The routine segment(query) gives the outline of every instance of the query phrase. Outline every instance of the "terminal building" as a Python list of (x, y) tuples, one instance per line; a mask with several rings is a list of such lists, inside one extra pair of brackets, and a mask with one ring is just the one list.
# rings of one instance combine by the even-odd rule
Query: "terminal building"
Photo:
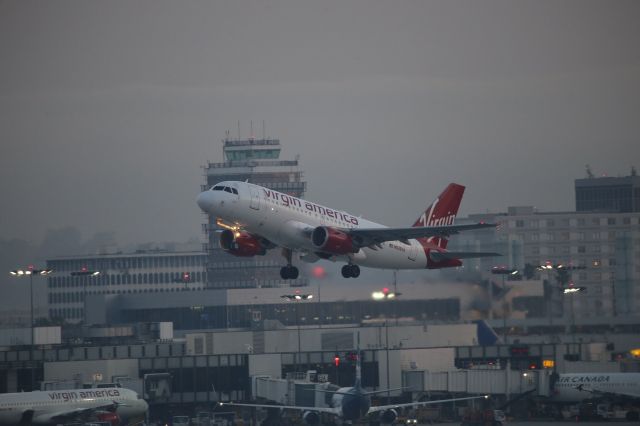
[(204, 252), (194, 251), (140, 250), (135, 253), (125, 254), (121, 253), (90, 256), (71, 256), (52, 259), (47, 261), (47, 267), (55, 272), (47, 277), (48, 303), (48, 315), (50, 320), (54, 322), (80, 323), (86, 320), (85, 307), (85, 300), (91, 296), (125, 295), (160, 293), (164, 294), (188, 290), (201, 290), (207, 287), (206, 267), (207, 258)]
[[(233, 139), (228, 136), (222, 141), (224, 162), (210, 162), (204, 167), (205, 183), (200, 190), (205, 190), (222, 181), (246, 181), (300, 198), (304, 195), (307, 186), (297, 160), (280, 160), (281, 147), (279, 139), (261, 138)], [(285, 261), (279, 250), (270, 250), (265, 256), (245, 257), (238, 257), (228, 254), (220, 247), (216, 230), (220, 229), (214, 217), (207, 217), (207, 223), (202, 226), (208, 242), (204, 246), (207, 256), (208, 288), (249, 288), (303, 286), (309, 284), (306, 269), (301, 269), (299, 278), (292, 280), (282, 280), (279, 272)]]

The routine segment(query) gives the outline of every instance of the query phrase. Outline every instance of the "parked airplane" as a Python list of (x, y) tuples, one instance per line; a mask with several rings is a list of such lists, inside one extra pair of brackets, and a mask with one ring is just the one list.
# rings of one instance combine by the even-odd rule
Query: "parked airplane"
[(335, 391), (319, 391), (333, 394), (331, 400), (331, 407), (282, 406), (278, 405), (239, 403), (219, 403), (223, 405), (254, 407), (302, 411), (305, 423), (309, 425), (318, 425), (321, 420), (321, 413), (327, 413), (338, 418), (343, 422), (355, 422), (376, 413), (383, 424), (391, 424), (397, 419), (398, 409), (442, 403), (483, 398), (488, 399), (488, 395), (405, 403), (375, 406), (371, 406), (371, 395), (385, 393), (395, 390), (400, 390), (405, 388), (365, 391), (361, 386), (361, 359), (358, 355), (356, 363), (356, 377), (354, 386), (340, 388)]
[(410, 228), (389, 228), (342, 211), (333, 209), (247, 182), (229, 181), (217, 184), (197, 197), (197, 203), (202, 210), (216, 218), (216, 224), (224, 229), (220, 234), (220, 244), (223, 249), (236, 256), (247, 256), (264, 255), (269, 248), (282, 247), (287, 263), (280, 271), (282, 279), (297, 279), (299, 271), (292, 263), (292, 251), (302, 252), (304, 261), (314, 262), (321, 258), (347, 262), (342, 268), (342, 277), (358, 277), (360, 273), (359, 265), (377, 268), (394, 269), (432, 269), (461, 266), (464, 258), (500, 256), (496, 253), (452, 252), (446, 250), (449, 236), (463, 231), (491, 227), (496, 225), (483, 223), (460, 225), (453, 225), (465, 187), (451, 182)]
[(581, 402), (585, 400), (594, 399), (632, 398), (640, 399), (640, 373), (575, 373), (573, 374), (560, 374), (553, 385), (553, 392), (552, 399), (557, 402), (574, 403)]
[(108, 421), (114, 425), (123, 424), (137, 420), (142, 421), (148, 408), (148, 404), (133, 391), (123, 388), (99, 388), (95, 389), (79, 389), (48, 391), (40, 391), (0, 394), (0, 425), (28, 425), (63, 424), (75, 422), (98, 421)]

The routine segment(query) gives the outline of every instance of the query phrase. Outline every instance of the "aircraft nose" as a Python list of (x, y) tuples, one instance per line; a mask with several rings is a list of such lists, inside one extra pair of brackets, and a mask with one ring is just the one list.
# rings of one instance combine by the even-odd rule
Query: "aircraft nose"
[(204, 191), (198, 195), (196, 201), (199, 207), (205, 212), (210, 212), (213, 206), (214, 202), (214, 197), (211, 191)]

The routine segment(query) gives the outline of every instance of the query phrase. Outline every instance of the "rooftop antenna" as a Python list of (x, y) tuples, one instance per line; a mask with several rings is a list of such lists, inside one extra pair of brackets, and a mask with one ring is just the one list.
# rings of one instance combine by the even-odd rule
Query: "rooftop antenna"
[(240, 134), (240, 121), (239, 119), (237, 123), (238, 129), (238, 139), (239, 141), (241, 137)]
[(250, 120), (250, 140), (253, 140), (254, 138), (253, 125), (252, 120)]
[(262, 139), (265, 140), (266, 140), (266, 127), (265, 120), (263, 120), (262, 123)]
[(590, 165), (587, 164), (585, 167), (586, 167), (586, 170), (587, 178), (594, 178), (594, 176), (591, 170)]

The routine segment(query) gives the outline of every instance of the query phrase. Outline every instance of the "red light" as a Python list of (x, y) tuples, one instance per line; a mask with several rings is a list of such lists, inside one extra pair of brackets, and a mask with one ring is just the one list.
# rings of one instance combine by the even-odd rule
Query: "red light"
[(334, 364), (337, 368), (338, 367), (340, 363), (340, 359), (339, 355), (336, 355), (334, 358)]
[(316, 266), (312, 269), (312, 273), (314, 277), (320, 279), (326, 277), (326, 273), (325, 269), (321, 266)]
[(382, 289), (382, 290), (384, 294), (388, 294), (390, 290), (388, 290), (390, 289), (386, 287)]

